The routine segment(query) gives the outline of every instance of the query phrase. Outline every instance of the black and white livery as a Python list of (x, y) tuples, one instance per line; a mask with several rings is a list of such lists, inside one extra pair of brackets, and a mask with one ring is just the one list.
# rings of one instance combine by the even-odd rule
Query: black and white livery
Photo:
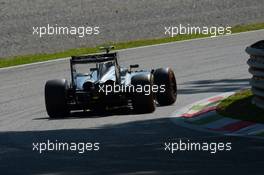
[(65, 117), (75, 110), (87, 110), (102, 111), (116, 107), (129, 106), (137, 113), (150, 113), (154, 111), (157, 103), (161, 106), (173, 104), (176, 100), (177, 94), (177, 87), (175, 75), (171, 68), (163, 68), (148, 70), (134, 70), (140, 66), (138, 65), (130, 65), (129, 68), (121, 67), (118, 62), (118, 52), (109, 52), (112, 47), (104, 47), (106, 53), (81, 56), (72, 56), (70, 60), (71, 76), (71, 80), (70, 84), (66, 79), (57, 79), (47, 81), (45, 87), (45, 102), (48, 115), (52, 118)]

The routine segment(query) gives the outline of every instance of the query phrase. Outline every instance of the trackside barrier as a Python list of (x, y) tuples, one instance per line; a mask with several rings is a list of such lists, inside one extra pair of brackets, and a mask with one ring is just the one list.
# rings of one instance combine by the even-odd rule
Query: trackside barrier
[(250, 79), (250, 83), (252, 87), (252, 91), (254, 95), (254, 97), (252, 101), (252, 103), (261, 108), (264, 109), (264, 40), (261, 40), (250, 46), (246, 48), (246, 52), (250, 55), (249, 61), (248, 59), (247, 63), (250, 67), (249, 66), (249, 71), (253, 76), (251, 80)]

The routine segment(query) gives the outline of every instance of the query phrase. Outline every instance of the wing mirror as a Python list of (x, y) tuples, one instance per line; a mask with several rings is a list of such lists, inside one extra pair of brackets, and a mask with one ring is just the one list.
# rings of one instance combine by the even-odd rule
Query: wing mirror
[(130, 65), (130, 73), (133, 68), (138, 68), (140, 66), (137, 64), (133, 64), (135, 65)]

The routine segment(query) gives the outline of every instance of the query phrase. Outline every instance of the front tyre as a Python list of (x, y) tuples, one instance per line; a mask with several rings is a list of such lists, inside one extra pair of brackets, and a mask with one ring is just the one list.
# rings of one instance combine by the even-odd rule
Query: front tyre
[(67, 81), (68, 80), (62, 79), (60, 80), (50, 80), (46, 82), (45, 89), (45, 103), (47, 112), (51, 119), (52, 118), (60, 118), (68, 116), (70, 111), (69, 110), (67, 103), (67, 92), (69, 88)]
[(175, 76), (173, 70), (170, 68), (158, 68), (160, 69), (156, 69), (154, 73), (154, 84), (158, 85), (160, 87), (162, 86), (164, 90), (162, 91), (157, 92), (156, 95), (157, 102), (162, 106), (169, 105), (173, 104), (176, 100), (177, 96), (177, 84)]

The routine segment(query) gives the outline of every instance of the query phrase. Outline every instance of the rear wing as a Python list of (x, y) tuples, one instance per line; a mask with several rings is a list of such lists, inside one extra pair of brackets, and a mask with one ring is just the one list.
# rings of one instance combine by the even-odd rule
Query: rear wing
[(89, 55), (79, 56), (72, 56), (70, 61), (72, 65), (73, 64), (79, 64), (94, 63), (98, 63), (103, 62), (116, 60), (118, 56), (117, 53), (118, 52), (113, 52), (115, 53), (98, 54)]
[(87, 55), (79, 56), (72, 56), (70, 60), (71, 77), (72, 81), (72, 85), (74, 86), (75, 84), (74, 80), (74, 76), (75, 64), (79, 64), (96, 63), (100, 63), (110, 61), (114, 61), (116, 66), (115, 65), (116, 82), (119, 83), (120, 81), (120, 67), (117, 60), (118, 56), (118, 53), (116, 52), (112, 53), (98, 54)]

